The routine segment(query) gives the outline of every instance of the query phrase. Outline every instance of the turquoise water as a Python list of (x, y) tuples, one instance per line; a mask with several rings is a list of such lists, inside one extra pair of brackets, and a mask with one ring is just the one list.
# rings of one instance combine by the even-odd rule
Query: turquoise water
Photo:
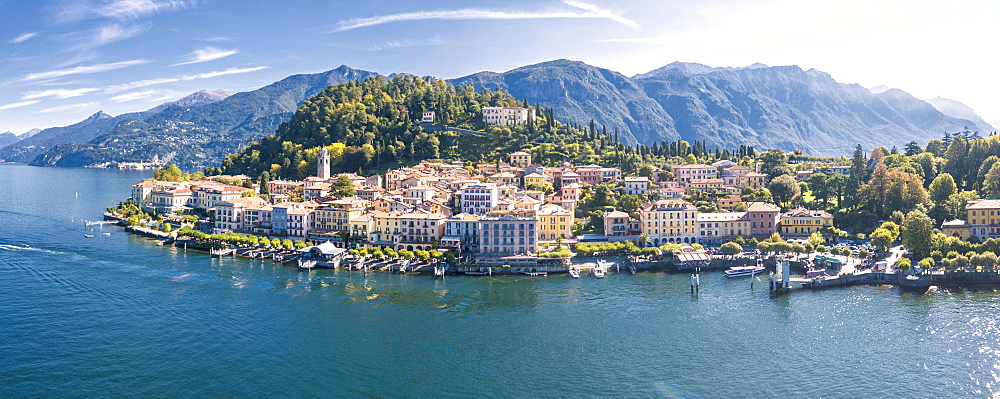
[(902, 294), (893, 288), (860, 287), (769, 297), (763, 280), (751, 289), (749, 279), (727, 279), (719, 273), (704, 274), (701, 295), (690, 295), (687, 275), (645, 273), (573, 280), (566, 276), (532, 277), (449, 277), (441, 281), (421, 276), (322, 270), (307, 273), (264, 260), (214, 259), (202, 253), (160, 246), (112, 227), (90, 231), (83, 227), (81, 219), (97, 220), (105, 207), (128, 196), (130, 185), (150, 173), (0, 165), (0, 397), (289, 397), (793, 397), (986, 397), (1000, 395), (1000, 293), (989, 291), (942, 291), (925, 295)]

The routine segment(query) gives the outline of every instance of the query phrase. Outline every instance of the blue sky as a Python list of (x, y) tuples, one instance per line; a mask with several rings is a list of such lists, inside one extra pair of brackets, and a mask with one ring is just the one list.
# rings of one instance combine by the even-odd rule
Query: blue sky
[(994, 99), (1000, 80), (995, 78), (995, 27), (990, 19), (1000, 11), (999, 2), (859, 1), (820, 2), (779, 0), (755, 1), (704, 0), (700, 1), (560, 0), (486, 2), (454, 1), (364, 1), (82, 0), (48, 1), (0, 0), (0, 132), (69, 125), (101, 110), (113, 115), (147, 109), (198, 90), (224, 89), (233, 92), (255, 89), (293, 74), (322, 72), (343, 65), (384, 73), (404, 72), (450, 78), (485, 70), (503, 71), (519, 66), (561, 58), (578, 60), (633, 76), (676, 61), (697, 62), (713, 66), (746, 66), (758, 61), (770, 65), (795, 65), (827, 71), (839, 82), (898, 87), (920, 98), (947, 97), (967, 103), (988, 119), (1000, 119), (1000, 100)]

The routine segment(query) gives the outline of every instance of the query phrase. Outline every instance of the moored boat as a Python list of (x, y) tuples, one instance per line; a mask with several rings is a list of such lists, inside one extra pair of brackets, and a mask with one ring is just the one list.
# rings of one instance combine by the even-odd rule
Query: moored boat
[(572, 267), (569, 269), (569, 273), (572, 278), (576, 279), (580, 278), (580, 273), (579, 269), (575, 268), (576, 267)]
[(605, 272), (602, 268), (598, 267), (593, 269), (593, 273), (594, 277), (599, 279), (605, 277)]
[(765, 270), (765, 266), (759, 265), (757, 266), (739, 266), (731, 267), (724, 272), (728, 278), (729, 277), (750, 276), (761, 272)]

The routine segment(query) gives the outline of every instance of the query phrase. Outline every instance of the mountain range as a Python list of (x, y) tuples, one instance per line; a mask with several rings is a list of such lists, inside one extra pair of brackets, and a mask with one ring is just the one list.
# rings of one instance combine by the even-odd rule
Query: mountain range
[(850, 153), (857, 143), (865, 147), (901, 145), (910, 141), (922, 142), (964, 129), (993, 131), (993, 127), (977, 116), (954, 117), (896, 88), (875, 93), (859, 85), (838, 83), (826, 72), (792, 66), (769, 67), (760, 63), (741, 68), (716, 68), (700, 64), (676, 62), (646, 73), (628, 77), (616, 72), (575, 61), (558, 60), (517, 68), (503, 73), (483, 72), (451, 80), (455, 85), (472, 84), (479, 88), (504, 88), (514, 96), (554, 108), (560, 119), (585, 123), (593, 118), (596, 123), (619, 129), (621, 140), (627, 143), (650, 143), (663, 140), (705, 141), (709, 147), (731, 148), (744, 144), (758, 148), (799, 149), (815, 155), (840, 155)]
[(216, 165), (225, 155), (236, 152), (239, 148), (274, 131), (281, 122), (288, 120), (301, 103), (331, 85), (366, 79), (377, 74), (343, 66), (323, 73), (293, 75), (259, 89), (230, 95), (223, 91), (201, 91), (176, 101), (158, 106), (146, 111), (112, 116), (100, 111), (83, 121), (69, 126), (44, 129), (33, 136), (16, 142), (0, 149), (0, 159), (46, 166), (80, 166), (111, 161), (148, 162), (154, 157), (190, 169)]
[[(964, 104), (949, 99), (920, 100), (901, 90), (839, 83), (825, 72), (793, 66), (768, 66), (760, 64), (737, 68), (718, 68), (700, 64), (676, 62), (632, 77), (577, 61), (555, 60), (501, 72), (483, 72), (447, 80), (454, 85), (473, 85), (478, 89), (503, 89), (519, 99), (553, 109), (559, 120), (584, 124), (592, 121), (617, 132), (625, 144), (652, 143), (667, 140), (703, 141), (710, 147), (736, 148), (743, 143), (758, 148), (799, 149), (814, 155), (841, 155), (850, 153), (857, 143), (868, 149), (877, 146), (900, 146), (913, 140), (920, 143), (965, 129), (991, 133), (995, 129)], [(231, 95), (223, 91), (202, 91), (146, 111), (113, 116), (100, 112), (74, 125), (45, 129), (28, 138), (0, 136), (0, 159), (42, 165), (79, 166), (110, 161), (148, 161), (154, 157), (189, 168), (215, 165), (227, 154), (274, 131), (281, 122), (288, 120), (300, 104), (330, 85), (367, 79), (378, 74), (343, 66), (323, 73), (294, 75), (256, 90)]]

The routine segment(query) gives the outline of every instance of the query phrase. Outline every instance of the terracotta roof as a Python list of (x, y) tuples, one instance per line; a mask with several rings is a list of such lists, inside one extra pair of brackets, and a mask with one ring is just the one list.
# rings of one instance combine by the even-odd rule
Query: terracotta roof
[(698, 209), (691, 203), (677, 199), (664, 199), (651, 203), (646, 203), (641, 205), (642, 211), (669, 210), (694, 210)]
[(776, 205), (768, 203), (762, 202), (750, 202), (748, 205), (747, 211), (756, 212), (779, 212), (781, 208)]

